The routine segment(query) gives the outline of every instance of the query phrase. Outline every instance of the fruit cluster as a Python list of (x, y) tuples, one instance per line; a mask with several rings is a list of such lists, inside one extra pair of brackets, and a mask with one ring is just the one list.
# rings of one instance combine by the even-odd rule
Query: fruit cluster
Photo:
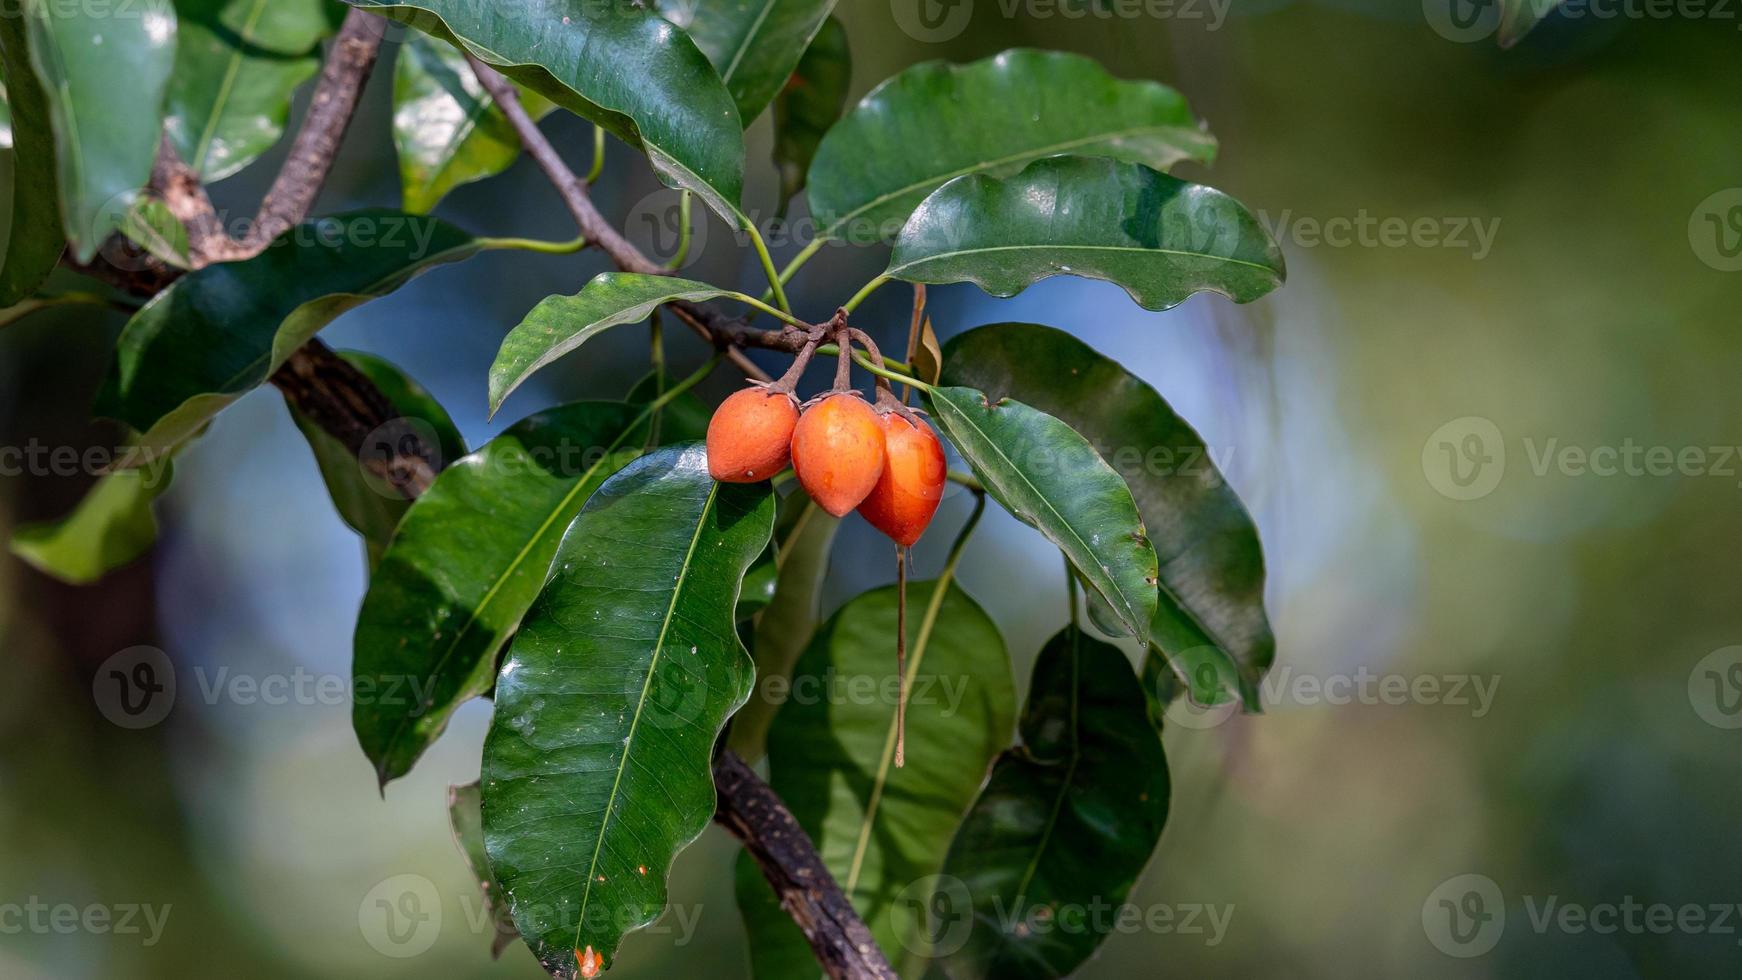
[(947, 470), (942, 445), (928, 425), (880, 385), (876, 408), (844, 384), (845, 371), (838, 372), (836, 389), (801, 407), (790, 386), (803, 362), (779, 382), (738, 391), (723, 402), (711, 419), (705, 440), (710, 474), (721, 482), (755, 482), (770, 478), (791, 464), (802, 487), (820, 507), (839, 518), (856, 508), (868, 522), (903, 547), (912, 546), (926, 530), (941, 501)]

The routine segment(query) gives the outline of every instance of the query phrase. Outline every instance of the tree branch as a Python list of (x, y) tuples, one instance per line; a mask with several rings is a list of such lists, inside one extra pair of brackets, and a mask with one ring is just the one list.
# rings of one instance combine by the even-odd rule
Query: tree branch
[(786, 910), (804, 934), (827, 975), (835, 980), (896, 980), (896, 976), (865, 925), (822, 862), (811, 841), (778, 796), (734, 752), (722, 750), (712, 766), (719, 796), (715, 819), (742, 841)]

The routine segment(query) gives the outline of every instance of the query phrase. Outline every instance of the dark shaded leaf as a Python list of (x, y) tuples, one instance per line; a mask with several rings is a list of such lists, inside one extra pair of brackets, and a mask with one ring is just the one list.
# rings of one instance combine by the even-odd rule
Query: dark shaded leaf
[(1062, 909), (1121, 908), (1161, 836), (1169, 805), (1169, 776), (1162, 744), (1147, 716), (1145, 693), (1122, 651), (1066, 627), (1039, 654), (1021, 724), (1021, 744), (999, 756), (987, 784), (955, 835), (931, 909), (938, 922), (955, 927), (935, 931), (943, 972), (953, 980), (1052, 978), (1070, 975), (1090, 957), (1114, 926), (1105, 916), (1086, 916), (1077, 928), (1055, 918)]
[(1257, 528), (1200, 437), (1148, 383), (1063, 331), (1034, 324), (997, 324), (973, 329), (951, 339), (944, 349), (944, 382), (978, 388), (995, 398), (1017, 398), (1063, 420), (1092, 443), (1128, 485), (1160, 562), (1160, 601), (1151, 628), (1151, 642), (1160, 647), (1202, 703), (1213, 703), (1222, 689), (1239, 691), (1253, 710), (1258, 709), (1257, 683), (1274, 659), (1275, 640), (1263, 606), (1265, 566)]
[(482, 754), (483, 817), (490, 865), (508, 895), (518, 928), (549, 973), (568, 978), (588, 948), (609, 968), (623, 934), (655, 921), (667, 902), (666, 879), (675, 856), (707, 827), (717, 803), (709, 762), (723, 722), (749, 696), (754, 668), (733, 627), (732, 612), (744, 571), (770, 539), (775, 503), (768, 484), (717, 484), (708, 476), (704, 448), (694, 444), (660, 450), (628, 466), (598, 490), (571, 526), (555, 559), (552, 577), (515, 636), (496, 687), (496, 714)]
[(1510, 48), (1517, 43), (1566, 0), (1503, 0), (1503, 9), (1498, 35), (1498, 42), (1502, 48)]
[(1128, 634), (1146, 642), (1157, 605), (1157, 559), (1127, 485), (1083, 436), (1055, 417), (1007, 397), (992, 402), (979, 389), (941, 386), (928, 393), (934, 419), (1001, 505), (1059, 546), (1093, 591), (1107, 601)]
[(480, 890), (485, 909), (494, 928), (491, 943), (491, 954), (495, 959), (519, 937), (500, 885), (490, 872), (483, 834), (479, 783), (474, 783), (449, 788), (448, 803), (450, 825), (455, 842)]
[(1145, 309), (1165, 310), (1199, 291), (1212, 291), (1244, 303), (1256, 299), (1280, 285), (1285, 274), (1282, 254), (1258, 220), (1237, 201), (1209, 187), (1186, 183), (1147, 167), (1103, 158), (1053, 157), (1036, 162), (1006, 180), (980, 175), (959, 178), (930, 195), (916, 210), (897, 240), (886, 276), (911, 282), (930, 283), (972, 282), (994, 296), (1012, 296), (1037, 281), (1058, 274), (1114, 281)]
[(1198, 126), (1181, 94), (1157, 82), (1116, 80), (1092, 59), (1069, 53), (1016, 49), (964, 66), (931, 61), (911, 67), (879, 85), (826, 134), (810, 168), (808, 198), (822, 237), (860, 243), (891, 240), (922, 199), (951, 179), (969, 174), (1010, 175), (1034, 160), (1063, 153), (1108, 156), (1165, 169), (1183, 159), (1212, 160), (1216, 142)]
[(851, 58), (846, 30), (838, 18), (830, 15), (823, 24), (773, 104), (775, 135), (773, 157), (781, 182), (781, 201), (783, 205), (804, 188), (808, 170), (824, 135), (839, 118), (846, 102), (851, 80)]
[(595, 489), (640, 451), (644, 409), (616, 402), (582, 402), (547, 411), (523, 420), (442, 472), (405, 514), (370, 583), (356, 624), (353, 669), (357, 691), (395, 691), (399, 697), (355, 698), (353, 725), (383, 784), (406, 773), (441, 733), (459, 705), (490, 690), (498, 654), (542, 587), (565, 530)]
[(27, 35), (23, 18), (19, 16), (0, 17), (0, 67), (4, 68), (8, 114), (8, 144), (13, 150), (10, 230), (4, 260), (0, 265), (0, 308), (12, 307), (26, 300), (46, 281), (66, 247), (58, 209), (57, 172), (47, 97), (30, 64)]
[(180, 280), (161, 293), (130, 320), (117, 341), (117, 356), (95, 406), (98, 414), (118, 418), (142, 433), (141, 446), (156, 450), (178, 443), (225, 407), (266, 380), (292, 352), (343, 312), (394, 290), (427, 267), (468, 257), (484, 246), (455, 227), (433, 219), (385, 211), (367, 211), (316, 220), (288, 231), (258, 256), (241, 262), (210, 265)]
[(734, 99), (743, 126), (747, 128), (787, 82), (833, 7), (836, 0), (658, 0), (661, 12), (690, 35), (714, 66)]

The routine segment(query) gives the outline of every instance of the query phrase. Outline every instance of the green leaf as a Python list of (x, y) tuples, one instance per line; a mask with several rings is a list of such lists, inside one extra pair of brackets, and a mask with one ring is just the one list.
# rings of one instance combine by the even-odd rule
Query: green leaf
[(1566, 0), (1503, 0), (1501, 21), (1498, 34), (1498, 43), (1503, 48), (1510, 48), (1516, 44), (1546, 17)]
[(851, 56), (845, 27), (837, 17), (830, 16), (825, 21), (774, 102), (774, 137), (773, 158), (781, 180), (781, 200), (783, 204), (804, 188), (808, 169), (826, 132), (839, 119), (846, 102), (851, 80)]
[[(910, 691), (905, 768), (894, 768), (896, 589), (892, 586), (871, 590), (848, 603), (827, 622), (793, 670), (793, 693), (776, 717), (769, 735), (770, 783), (817, 845), (820, 855), (902, 977), (919, 976), (915, 913), (929, 895), (918, 893), (941, 868), (956, 827), (980, 787), (992, 758), (1010, 742), (1015, 712), (1014, 686), (1004, 642), (987, 614), (958, 587), (948, 587), (934, 611), (935, 582), (909, 584), (910, 610), (926, 610), (908, 617)], [(739, 903), (745, 913), (755, 977), (780, 977), (806, 944), (789, 918), (764, 914), (773, 901), (769, 887), (739, 871)]]
[(913, 214), (896, 243), (886, 276), (911, 282), (940, 283), (971, 281), (994, 296), (1012, 296), (1039, 280), (1056, 275), (1073, 275), (1115, 282), (1145, 309), (1165, 310), (1199, 291), (1213, 291), (1242, 303), (1254, 300), (1280, 285), (1285, 275), (1282, 254), (1258, 220), (1234, 199), (1211, 188), (1183, 182), (1142, 165), (1089, 157), (1055, 157), (1036, 161), (1014, 177), (1001, 179), (980, 175), (959, 178), (930, 195)]
[[(292, 419), (308, 441), (340, 518), (363, 538), (371, 570), (376, 566), (411, 502), (386, 482), (365, 469), (361, 458), (292, 406)], [(390, 362), (370, 354), (348, 351), (337, 354), (372, 382), (394, 408), (395, 418), (372, 434), (363, 452), (392, 452), (399, 438), (414, 434), (436, 454), (431, 469), (439, 473), (445, 464), (466, 455), (464, 440), (446, 410), (423, 387)]]
[(106, 5), (29, 0), (22, 5), (33, 72), (49, 96), (49, 117), (55, 141), (63, 232), (79, 262), (91, 262), (149, 176), (162, 134), (164, 95), (175, 58), (177, 27), (174, 11), (162, 3), (140, 4), (126, 11)]
[(632, 146), (644, 148), (656, 173), (670, 186), (693, 191), (730, 222), (738, 221), (745, 144), (734, 101), (710, 63), (689, 37), (648, 9), (627, 3), (585, 3), (574, 0), (522, 0), (511, 5), (485, 0), (345, 0), (354, 7), (380, 13), (458, 45), (511, 78), (565, 108), (595, 122)]
[(147, 552), (156, 540), (157, 526), (151, 505), (170, 485), (174, 469), (167, 456), (149, 466), (113, 471), (100, 478), (69, 515), (56, 521), (17, 528), (9, 545), (13, 554), (39, 570), (62, 581), (77, 585), (93, 584), (111, 571), (131, 563)]
[(375, 765), (382, 784), (405, 774), (439, 736), (461, 703), (486, 693), (494, 680), (497, 655), (542, 588), (564, 533), (593, 491), (641, 450), (642, 409), (616, 402), (580, 402), (530, 416), (442, 472), (404, 516), (371, 581), (355, 626), (353, 673), (358, 691), (397, 691), (398, 697), (355, 698), (353, 725), (365, 753)]
[(208, 266), (184, 278), (157, 296), (129, 321), (118, 339), (116, 359), (97, 401), (97, 414), (117, 418), (143, 433), (141, 446), (155, 450), (176, 444), (233, 401), (265, 381), (290, 354), (340, 314), (396, 289), (425, 268), (470, 257), (484, 245), (453, 226), (430, 218), (385, 211), (367, 211), (316, 220), (289, 230), (259, 255), (245, 261)]
[(752, 650), (756, 661), (758, 685), (749, 702), (735, 715), (727, 745), (752, 764), (765, 754), (768, 729), (785, 697), (785, 686), (800, 655), (809, 644), (821, 612), (821, 594), (839, 521), (801, 492), (793, 492), (783, 502), (782, 526), (777, 530), (770, 599), (754, 620)]
[(659, 0), (658, 6), (667, 18), (686, 31), (712, 63), (734, 99), (742, 124), (747, 128), (784, 86), (835, 5), (835, 0)]
[[(665, 445), (674, 443), (704, 440), (713, 410), (692, 392), (683, 393), (659, 409), (659, 430), (657, 444)], [(631, 404), (648, 405), (676, 383), (669, 376), (662, 378), (653, 372), (639, 380), (624, 399)]]
[(449, 788), (448, 803), (450, 825), (455, 842), (480, 890), (486, 911), (494, 928), (491, 945), (492, 957), (497, 958), (517, 938), (518, 934), (500, 885), (490, 871), (485, 847), (481, 811), (480, 785), (475, 782)]
[[(1146, 716), (1145, 693), (1122, 651), (1092, 639), (1072, 626), (1051, 639), (1038, 657), (1021, 723), (1021, 744), (998, 758), (987, 784), (962, 823), (951, 846), (933, 908), (942, 924), (972, 921), (957, 937), (946, 929), (945, 938), (965, 941), (957, 950), (940, 949), (942, 971), (952, 979), (1044, 980), (1070, 975), (1089, 958), (1112, 930), (1112, 920), (1094, 915), (1078, 928), (1059, 928), (1052, 915), (1062, 908), (1121, 907), (1160, 839), (1169, 806), (1169, 775), (1161, 742)], [(944, 902), (966, 898), (969, 908), (947, 908)]]
[(596, 492), (565, 535), (550, 581), (520, 627), (497, 683), (495, 717), (482, 753), (483, 814), (490, 865), (508, 893), (518, 928), (547, 970), (557, 976), (575, 976), (578, 954), (591, 947), (609, 968), (623, 933), (649, 924), (665, 909), (667, 876), (675, 856), (706, 829), (717, 802), (709, 764), (721, 726), (750, 693), (754, 668), (733, 627), (733, 608), (744, 571), (770, 539), (775, 503), (768, 484), (718, 484), (709, 477), (701, 445), (661, 450), (626, 467)]
[[(504, 114), (471, 72), (462, 54), (450, 44), (436, 42), (423, 35), (413, 35), (398, 56), (394, 85), (394, 140), (398, 153), (404, 209), (412, 213), (428, 213), (453, 188), (504, 172), (517, 158), (522, 145)], [(540, 95), (522, 90), (521, 102), (533, 119), (541, 118), (556, 107)]]
[(307, 31), (308, 23), (324, 25), (321, 0), (177, 0), (180, 23), (174, 70), (167, 93), (165, 133), (180, 156), (204, 181), (214, 182), (242, 170), (282, 137), (294, 91), (319, 70), (319, 59), (308, 53), (319, 34)]
[(913, 66), (878, 86), (825, 135), (809, 173), (809, 209), (821, 228), (818, 236), (862, 244), (890, 239), (924, 198), (949, 180), (968, 174), (1008, 175), (1034, 160), (1063, 153), (1110, 156), (1166, 169), (1182, 159), (1212, 160), (1216, 143), (1197, 123), (1180, 93), (1153, 81), (1118, 81), (1091, 59), (1067, 53), (1016, 49), (962, 66), (933, 61)]
[(191, 268), (190, 245), (187, 230), (161, 199), (150, 196), (139, 196), (123, 217), (118, 231), (148, 253), (168, 265), (183, 270)]
[(489, 371), (489, 407), (492, 415), (499, 410), (505, 399), (531, 375), (608, 328), (646, 320), (659, 305), (679, 300), (699, 302), (735, 293), (701, 282), (666, 276), (611, 272), (596, 276), (573, 296), (550, 296), (540, 302), (507, 334)]
[[(13, 147), (12, 117), (9, 102), (4, 83), (0, 81), (0, 148), (9, 149)], [(1, 47), (4, 42), (0, 42)]]
[(934, 418), (1000, 505), (1058, 545), (1091, 588), (1108, 602), (1129, 634), (1146, 641), (1157, 604), (1157, 558), (1126, 483), (1081, 435), (1059, 419), (1007, 397), (992, 403), (984, 392), (966, 387), (938, 387), (928, 394)]
[(47, 97), (30, 64), (27, 35), (21, 16), (0, 16), (0, 65), (4, 70), (7, 92), (9, 143), (12, 148), (12, 186), (10, 228), (4, 261), (0, 263), (0, 308), (15, 306), (29, 298), (47, 279), (64, 251), (65, 241), (58, 210), (57, 171)]
[(1208, 704), (1223, 688), (1241, 691), (1250, 708), (1258, 709), (1257, 683), (1274, 659), (1275, 641), (1263, 604), (1265, 566), (1257, 528), (1200, 437), (1148, 383), (1065, 332), (1050, 327), (1014, 323), (984, 326), (953, 337), (944, 349), (944, 384), (972, 386), (995, 398), (1013, 397), (1055, 416), (1088, 439), (1127, 483), (1160, 561), (1160, 596), (1150, 635), (1201, 702)]
[(8, 327), (37, 312), (58, 306), (73, 305), (87, 305), (108, 308), (108, 300), (93, 293), (71, 292), (59, 294), (35, 297), (23, 300), (9, 307), (0, 308), (0, 328)]

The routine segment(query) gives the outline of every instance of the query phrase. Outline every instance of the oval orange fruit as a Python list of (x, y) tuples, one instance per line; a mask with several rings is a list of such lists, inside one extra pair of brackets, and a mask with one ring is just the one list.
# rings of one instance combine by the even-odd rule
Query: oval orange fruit
[(747, 483), (765, 480), (788, 466), (794, 430), (799, 418), (793, 399), (784, 393), (773, 393), (754, 387), (736, 392), (722, 403), (711, 418), (706, 436), (706, 448), (710, 475), (720, 482)]
[(936, 435), (923, 423), (916, 424), (897, 413), (891, 412), (878, 417), (885, 436), (886, 461), (882, 474), (871, 492), (858, 507), (859, 512), (869, 523), (904, 547), (913, 545), (926, 530), (941, 502), (947, 471), (944, 451)]
[(871, 407), (855, 393), (840, 393), (829, 396), (802, 414), (792, 436), (791, 455), (795, 473), (806, 492), (829, 513), (839, 518), (854, 509), (872, 492), (885, 466), (885, 441), (883, 429)]

